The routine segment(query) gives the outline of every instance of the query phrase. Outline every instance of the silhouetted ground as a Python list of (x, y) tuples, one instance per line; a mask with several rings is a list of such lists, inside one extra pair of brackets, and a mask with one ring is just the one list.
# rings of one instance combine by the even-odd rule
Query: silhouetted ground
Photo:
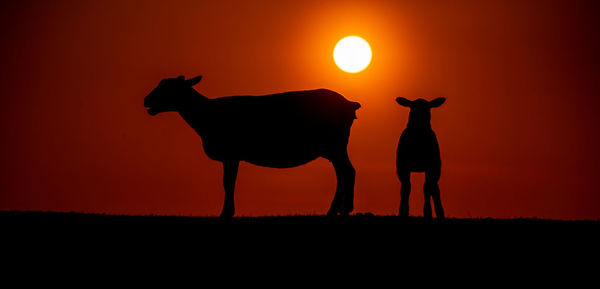
[(434, 228), (451, 227), (458, 228), (462, 226), (481, 227), (511, 227), (516, 228), (526, 226), (532, 228), (550, 227), (555, 228), (580, 227), (582, 226), (596, 229), (600, 229), (600, 220), (556, 220), (527, 218), (505, 219), (481, 218), (464, 219), (454, 218), (427, 220), (421, 217), (410, 217), (406, 219), (395, 216), (380, 216), (367, 213), (360, 213), (348, 216), (329, 217), (324, 215), (300, 215), (253, 217), (236, 217), (229, 219), (222, 219), (218, 217), (189, 217), (185, 216), (129, 215), (89, 214), (84, 213), (68, 212), (11, 211), (0, 211), (0, 224), (7, 225), (101, 225), (180, 225), (217, 226), (222, 227), (243, 225), (256, 226), (266, 225), (281, 226), (311, 226), (315, 227), (330, 226), (349, 227), (347, 226), (370, 227), (393, 227), (397, 228), (410, 227), (427, 227)]
[[(393, 277), (399, 272), (400, 265), (419, 271), (426, 267), (428, 273), (450, 270), (461, 272), (491, 272), (493, 267), (511, 268), (511, 272), (528, 272), (533, 268), (552, 268), (561, 270), (572, 267), (593, 268), (586, 265), (600, 260), (599, 245), (600, 221), (569, 221), (534, 219), (466, 219), (426, 220), (414, 217), (403, 220), (395, 216), (354, 215), (346, 217), (307, 216), (255, 217), (235, 217), (229, 220), (223, 220), (216, 217), (136, 216), (69, 213), (0, 211), (0, 247), (13, 258), (6, 264), (22, 263), (26, 268), (41, 260), (59, 260), (71, 258), (85, 264), (94, 263), (98, 260), (108, 260), (110, 264), (130, 269), (130, 261), (142, 262), (147, 266), (187, 263), (200, 264), (217, 269), (234, 267), (244, 271), (250, 269), (261, 270), (258, 264), (269, 264), (271, 270), (287, 271), (290, 265), (330, 272), (334, 268), (390, 270)], [(166, 263), (156, 261), (163, 258), (173, 260)]]
[(582, 240), (589, 242), (599, 239), (600, 220), (572, 221), (522, 218), (514, 219), (464, 219), (450, 218), (443, 220), (427, 220), (421, 217), (412, 217), (405, 219), (395, 216), (378, 216), (367, 213), (341, 217), (330, 217), (323, 215), (275, 216), (257, 217), (236, 217), (229, 219), (213, 217), (159, 216), (151, 215), (141, 216), (23, 211), (0, 211), (0, 227), (5, 228), (33, 231), (49, 229), (59, 231), (66, 228), (68, 233), (80, 230), (94, 230), (98, 232), (105, 232), (109, 235), (118, 232), (125, 235), (134, 234), (144, 235), (148, 232), (173, 231), (215, 240), (222, 238), (229, 241), (228, 235), (234, 235), (237, 240), (267, 239), (271, 237), (293, 236), (291, 240), (318, 238), (349, 239), (353, 242), (363, 239), (367, 242), (393, 242), (470, 243), (479, 246), (489, 243), (516, 244), (524, 240), (535, 241), (541, 243), (554, 243), (561, 239)]

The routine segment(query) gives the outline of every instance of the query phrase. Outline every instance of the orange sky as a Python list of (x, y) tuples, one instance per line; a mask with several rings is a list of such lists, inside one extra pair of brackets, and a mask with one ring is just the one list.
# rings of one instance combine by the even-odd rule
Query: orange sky
[[(125, 214), (219, 215), (223, 199), (221, 164), (206, 158), (196, 133), (174, 112), (150, 118), (143, 106), (143, 97), (165, 77), (204, 75), (196, 89), (210, 98), (238, 94), (263, 94), (302, 89), (329, 88), (362, 105), (352, 130), (348, 152), (357, 170), (355, 211), (394, 215), (398, 212), (400, 184), (395, 175), (396, 143), (408, 119), (408, 110), (396, 104), (395, 97), (424, 98), (447, 97), (447, 103), (432, 112), (432, 124), (440, 143), (443, 164), (440, 184), (447, 217), (481, 217), (600, 218), (600, 135), (599, 4), (590, 1), (152, 1), (13, 1), (0, 3), (1, 66), (0, 167), (0, 209), (70, 211)], [(241, 164), (236, 190), (236, 214), (243, 216), (325, 213), (333, 197), (336, 175), (327, 160), (319, 159), (305, 166), (282, 170)], [(369, 41), (374, 53), (371, 65), (361, 73), (351, 75), (336, 68), (331, 55), (335, 43), (346, 35), (358, 35)], [(422, 215), (422, 174), (412, 174), (411, 215)]]

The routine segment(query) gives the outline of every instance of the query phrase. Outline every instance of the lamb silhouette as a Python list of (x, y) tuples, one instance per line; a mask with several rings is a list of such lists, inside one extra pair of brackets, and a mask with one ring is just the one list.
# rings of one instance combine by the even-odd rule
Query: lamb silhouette
[(171, 111), (178, 112), (182, 117), (201, 137), (204, 150), (208, 157), (223, 163), (224, 171), (223, 181), (225, 196), (221, 217), (230, 218), (235, 214), (234, 199), (234, 190), (240, 160), (263, 167), (286, 168), (303, 165), (319, 157), (323, 157), (331, 162), (335, 170), (337, 178), (337, 188), (327, 215), (348, 214), (353, 211), (355, 172), (347, 153), (347, 147), (351, 126), (356, 116), (355, 111), (361, 107), (359, 103), (346, 100), (341, 94), (325, 89), (287, 92), (261, 96), (233, 96), (210, 99), (197, 92), (192, 86), (200, 82), (201, 76), (189, 79), (180, 77), (163, 79), (144, 101), (150, 115)]
[(440, 196), (440, 191), (438, 183), (441, 173), (441, 160), (438, 142), (430, 123), (431, 115), (430, 109), (441, 106), (445, 102), (445, 98), (437, 98), (430, 102), (423, 99), (419, 99), (412, 101), (401, 97), (395, 99), (401, 105), (410, 108), (409, 119), (408, 123), (399, 140), (397, 151), (397, 159), (396, 164), (398, 177), (401, 183), (401, 202), (399, 212), (399, 216), (404, 217), (408, 217), (409, 213), (409, 197), (411, 188), (410, 177), (410, 172), (425, 172), (424, 194), (425, 196), (424, 217), (430, 219), (432, 218), (431, 198), (433, 198), (437, 218), (441, 219), (445, 218)]

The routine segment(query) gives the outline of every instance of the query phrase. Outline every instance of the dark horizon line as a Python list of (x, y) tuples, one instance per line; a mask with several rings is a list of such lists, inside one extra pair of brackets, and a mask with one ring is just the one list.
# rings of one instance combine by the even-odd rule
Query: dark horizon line
[[(9, 218), (40, 217), (62, 217), (103, 218), (129, 218), (150, 219), (154, 218), (173, 219), (220, 220), (221, 218), (217, 215), (212, 216), (184, 215), (154, 214), (129, 214), (107, 213), (92, 213), (73, 211), (11, 210), (0, 210), (0, 220)], [(429, 220), (423, 217), (424, 216), (409, 216), (405, 223), (415, 222), (421, 221), (429, 223), (462, 223), (466, 221), (475, 223), (486, 222), (494, 222), (498, 223), (513, 222), (545, 222), (549, 223), (578, 222), (583, 222), (600, 223), (600, 219), (560, 219), (532, 217), (495, 218), (491, 217), (477, 217), (465, 218), (449, 217), (445, 220)], [(403, 222), (402, 218), (397, 215), (380, 215), (368, 212), (358, 212), (348, 216), (328, 216), (325, 214), (290, 214), (284, 215), (236, 216), (232, 219), (243, 220), (257, 220), (261, 219), (265, 220), (286, 219), (307, 219), (340, 220), (347, 219), (380, 220), (385, 219)]]

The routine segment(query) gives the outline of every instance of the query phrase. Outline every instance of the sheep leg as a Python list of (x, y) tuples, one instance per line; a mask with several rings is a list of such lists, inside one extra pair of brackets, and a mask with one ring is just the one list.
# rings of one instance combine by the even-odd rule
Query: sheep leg
[(399, 216), (406, 218), (409, 216), (409, 198), (411, 189), (410, 176), (410, 171), (406, 170), (398, 170), (397, 174), (399, 179), (401, 183), (401, 192), (400, 190), (401, 199), (399, 212)]
[(225, 196), (223, 208), (220, 216), (223, 218), (231, 218), (235, 214), (234, 199), (234, 194), (235, 184), (237, 176), (239, 164), (239, 161), (223, 161), (224, 174), (223, 177), (223, 184), (225, 192)]
[(426, 219), (430, 220), (432, 217), (431, 197), (431, 189), (429, 188), (427, 183), (425, 183), (424, 186), (424, 202), (423, 217)]
[(355, 178), (356, 172), (346, 152), (345, 152), (343, 156), (340, 161), (333, 165), (340, 167), (336, 169), (336, 173), (338, 170), (342, 176), (341, 181), (342, 181), (341, 186), (342, 184), (341, 192), (343, 195), (343, 199), (340, 211), (340, 214), (346, 215), (350, 214), (353, 210), (354, 192)]
[[(438, 219), (444, 219), (445, 217), (444, 210), (442, 206), (440, 195), (440, 191), (438, 183), (441, 173), (441, 168), (437, 168), (427, 172), (426, 173), (424, 188), (425, 195), (433, 198), (435, 212)], [(431, 219), (431, 205), (429, 205), (429, 216)]]
[(331, 162), (335, 170), (336, 174), (337, 183), (335, 195), (330, 208), (327, 214), (329, 216), (337, 215), (338, 213), (346, 215), (350, 213), (353, 209), (354, 184), (355, 176), (355, 170), (349, 159), (346, 150), (344, 153), (330, 159)]
[(336, 187), (336, 191), (332, 202), (330, 208), (327, 213), (327, 216), (333, 216), (337, 215), (340, 211), (341, 206), (343, 199), (342, 185), (344, 182), (343, 174), (341, 173), (341, 169), (339, 165), (337, 165), (337, 162), (332, 161), (336, 174), (337, 183)]

